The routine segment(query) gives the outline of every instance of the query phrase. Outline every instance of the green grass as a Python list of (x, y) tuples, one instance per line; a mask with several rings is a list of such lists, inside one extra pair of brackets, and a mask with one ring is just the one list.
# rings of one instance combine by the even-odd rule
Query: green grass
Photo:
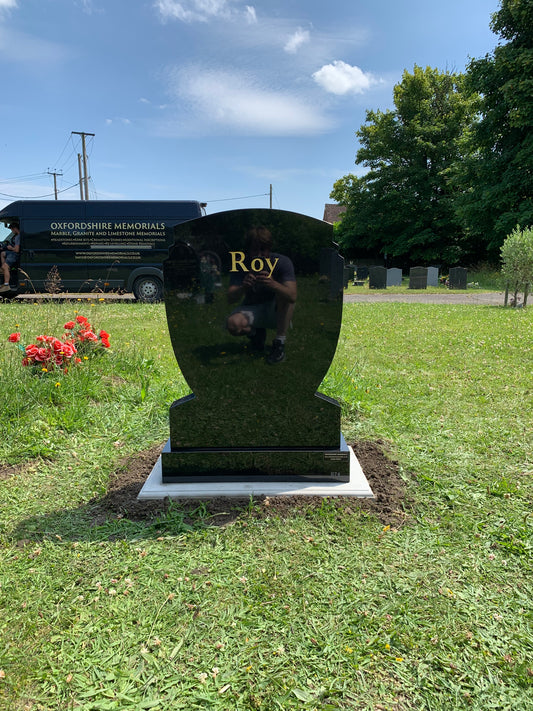
[(0, 443), (0, 462), (17, 472), (0, 481), (0, 709), (10, 711), (180, 709), (353, 709), (403, 711), (466, 709), (532, 710), (531, 562), (533, 519), (531, 512), (533, 464), (532, 373), (533, 311), (481, 306), (445, 306), (417, 304), (346, 304), (338, 352), (321, 390), (343, 402), (343, 430), (348, 440), (385, 440), (399, 463), (408, 490), (404, 525), (397, 531), (349, 503), (296, 509), (288, 519), (253, 515), (258, 505), (251, 501), (227, 528), (212, 527), (202, 506), (186, 522), (179, 504), (155, 520), (112, 519), (91, 528), (89, 499), (104, 495), (108, 479), (124, 455), (140, 451), (168, 437), (167, 406), (188, 391), (173, 357), (162, 305), (112, 304), (78, 305), (80, 312), (111, 334), (112, 352), (62, 377), (35, 377), (20, 367), (17, 350), (5, 340), (16, 329), (31, 340), (42, 331), (58, 333), (73, 314), (73, 306), (57, 304), (8, 304), (0, 306), (0, 354), (3, 434)]

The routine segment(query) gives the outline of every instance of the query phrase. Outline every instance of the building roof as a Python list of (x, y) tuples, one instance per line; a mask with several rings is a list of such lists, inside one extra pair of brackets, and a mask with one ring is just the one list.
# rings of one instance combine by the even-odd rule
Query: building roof
[(346, 210), (346, 206), (335, 203), (330, 203), (326, 205), (325, 203), (323, 220), (328, 223), (332, 224), (339, 221), (341, 216)]

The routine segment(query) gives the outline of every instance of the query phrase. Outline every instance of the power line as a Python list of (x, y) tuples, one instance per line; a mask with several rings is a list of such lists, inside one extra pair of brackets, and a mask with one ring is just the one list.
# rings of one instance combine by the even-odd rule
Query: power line
[[(71, 141), (72, 136), (70, 133), (69, 137), (68, 137), (64, 147), (60, 154), (58, 159), (55, 164), (56, 166), (59, 165), (59, 161), (60, 161), (70, 141)], [(64, 161), (68, 160), (68, 156), (67, 159)]]
[(47, 174), (44, 172), (36, 174), (31, 174), (20, 176), (4, 179), (0, 180), (0, 183), (7, 183), (25, 180), (36, 179), (42, 177)]
[(213, 200), (208, 200), (205, 202), (212, 203), (226, 201), (238, 200), (254, 198), (259, 197), (268, 196), (271, 194), (269, 193), (262, 193), (264, 194), (259, 194), (255, 195), (245, 196), (230, 198), (221, 199)]
[[(0, 196), (5, 197), (16, 199), (39, 199), (49, 197), (53, 197), (56, 193), (50, 193), (45, 195), (31, 196), (19, 196), (2, 193), (0, 191)], [(60, 193), (65, 192), (73, 188), (78, 186), (80, 184), (77, 182), (68, 187), (56, 192)]]

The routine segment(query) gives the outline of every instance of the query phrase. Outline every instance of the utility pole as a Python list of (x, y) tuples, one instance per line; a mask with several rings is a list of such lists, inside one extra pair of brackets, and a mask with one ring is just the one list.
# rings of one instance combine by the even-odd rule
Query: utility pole
[(270, 189), (269, 193), (270, 197), (270, 209), (272, 209), (272, 199), (273, 195), (272, 188), (272, 184), (270, 184)]
[[(87, 161), (86, 148), (85, 137), (90, 136), (94, 137), (96, 134), (92, 133), (71, 131), (72, 134), (81, 135), (82, 139), (82, 149), (83, 171), (84, 198), (82, 192), (82, 199), (89, 200), (88, 180), (87, 169)], [(81, 177), (80, 179), (80, 189), (81, 187)]]
[(59, 199), (58, 198), (57, 183), (56, 178), (58, 175), (60, 176), (64, 175), (62, 173), (52, 172), (48, 170), (47, 173), (54, 176), (54, 188), (55, 200)]
[(83, 184), (82, 165), (82, 159), (81, 154), (77, 153), (78, 163), (79, 176), (80, 200), (84, 200)]

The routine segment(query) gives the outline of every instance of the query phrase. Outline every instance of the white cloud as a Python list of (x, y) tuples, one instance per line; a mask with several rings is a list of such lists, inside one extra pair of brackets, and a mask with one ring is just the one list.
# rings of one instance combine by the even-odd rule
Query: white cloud
[[(196, 130), (211, 133), (222, 130), (249, 135), (279, 136), (312, 135), (325, 132), (331, 127), (331, 122), (317, 106), (289, 93), (259, 86), (253, 78), (237, 72), (218, 70), (205, 70), (189, 67), (174, 73), (171, 90), (175, 95), (180, 106), (186, 104), (192, 116), (192, 124)], [(180, 123), (183, 131), (183, 123), (180, 119)]]
[(257, 23), (257, 17), (255, 9), (253, 6), (246, 6), (245, 11), (245, 15), (246, 19), (249, 24), (253, 24)]
[(176, 0), (156, 0), (154, 5), (159, 11), (163, 19), (176, 19), (185, 22), (205, 22), (213, 18), (220, 17), (229, 17), (230, 11), (227, 0), (183, 0), (181, 3)]
[(336, 60), (331, 64), (325, 65), (319, 70), (312, 75), (317, 84), (330, 93), (342, 95), (350, 93), (360, 94), (369, 89), (371, 85), (378, 82), (371, 74), (364, 73), (359, 67), (350, 65), (340, 60)]
[(290, 37), (284, 46), (284, 50), (288, 53), (295, 54), (302, 45), (308, 43), (310, 40), (310, 32), (299, 27)]
[(155, 0), (154, 5), (163, 20), (179, 20), (186, 23), (201, 22), (207, 22), (215, 18), (227, 20), (242, 21), (249, 25), (257, 23), (256, 11), (254, 6), (247, 5), (243, 8), (234, 6), (235, 0)]
[(17, 0), (0, 0), (0, 10), (5, 9), (17, 8)]
[(130, 119), (122, 117), (117, 117), (113, 118), (106, 118), (105, 121), (106, 125), (110, 125), (117, 122), (122, 124), (125, 125), (129, 125), (132, 123)]

